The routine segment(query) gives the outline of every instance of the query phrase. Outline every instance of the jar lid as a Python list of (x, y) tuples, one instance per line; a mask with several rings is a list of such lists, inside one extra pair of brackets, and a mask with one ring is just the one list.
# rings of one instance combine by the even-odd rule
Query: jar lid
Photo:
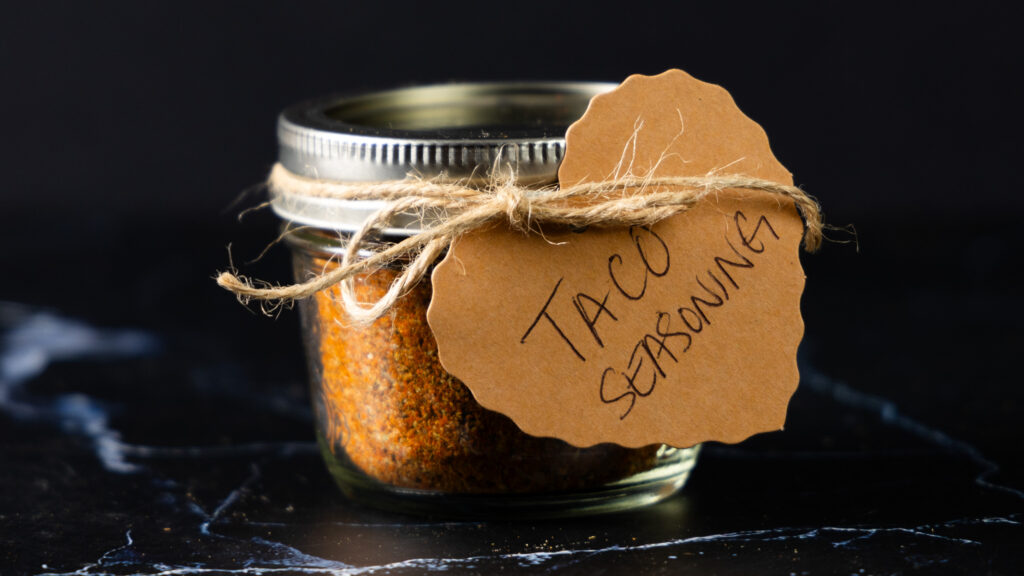
[[(486, 182), (494, 165), (510, 165), (516, 172), (518, 184), (529, 186), (554, 182), (565, 150), (565, 132), (585, 111), (591, 98), (616, 86), (610, 83), (529, 82), (525, 83), (473, 83), (424, 86), (348, 96), (336, 96), (304, 102), (287, 108), (278, 119), (279, 162), (292, 173), (312, 178), (341, 181), (373, 181), (400, 180), (411, 174), (426, 178), (438, 176), (467, 180), (469, 184)], [(383, 206), (383, 202), (340, 200), (289, 195), (273, 195), (272, 206), (280, 217), (302, 224), (344, 231), (357, 230), (368, 216)], [(402, 215), (385, 234), (411, 235), (425, 225), (419, 215)]]

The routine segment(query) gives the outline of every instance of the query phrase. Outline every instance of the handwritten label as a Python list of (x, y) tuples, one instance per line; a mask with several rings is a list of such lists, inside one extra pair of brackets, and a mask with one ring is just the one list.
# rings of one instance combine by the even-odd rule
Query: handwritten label
[[(795, 355), (803, 330), (798, 306), (805, 279), (797, 256), (803, 228), (793, 204), (762, 193), (730, 190), (653, 226), (546, 232), (545, 237), (521, 235), (499, 226), (467, 235), (455, 244), (433, 274), (434, 292), (429, 315), (443, 367), (467, 384), (481, 405), (508, 415), (528, 434), (561, 438), (580, 447), (608, 441), (629, 447), (661, 442), (682, 447), (709, 440), (736, 442), (758, 432), (781, 429), (798, 377)], [(615, 91), (594, 99), (586, 115), (567, 133), (568, 149), (559, 177), (563, 184), (632, 174), (699, 175), (730, 163), (736, 172), (791, 183), (790, 175), (772, 156), (762, 129), (740, 113), (726, 92), (675, 70), (655, 77), (633, 76)]]
[[(707, 270), (695, 276), (696, 293), (677, 301), (683, 303), (672, 311), (658, 311), (655, 320), (634, 346), (623, 371), (610, 366), (602, 372), (599, 397), (604, 404), (613, 404), (629, 400), (619, 419), (625, 419), (632, 411), (638, 400), (652, 395), (660, 379), (667, 379), (666, 364), (679, 362), (681, 357), (693, 347), (695, 337), (712, 324), (713, 308), (723, 307), (730, 299), (730, 289), (738, 291), (740, 286), (735, 277), (736, 268), (753, 269), (754, 263), (749, 257), (762, 253), (765, 247), (758, 235), (763, 225), (775, 239), (779, 239), (766, 216), (760, 216), (757, 225), (749, 235), (745, 234), (739, 222), (747, 218), (741, 210), (734, 213), (736, 239), (747, 250), (741, 251), (725, 236), (732, 254), (716, 256)], [(621, 258), (616, 254), (609, 259), (609, 274), (620, 293), (629, 300), (641, 300), (646, 293), (647, 275), (664, 276), (669, 271), (670, 253), (667, 243), (651, 230), (645, 230), (646, 234), (656, 239), (664, 256), (664, 265), (660, 274), (652, 269), (642, 244), (637, 243), (637, 251), (644, 265), (644, 281), (639, 292), (634, 296), (624, 291), (615, 279), (610, 265)], [(595, 318), (588, 318), (577, 301), (577, 309), (597, 339), (594, 329)], [(636, 242), (641, 236), (634, 227), (629, 233)], [(611, 314), (605, 306), (607, 295), (599, 310)]]

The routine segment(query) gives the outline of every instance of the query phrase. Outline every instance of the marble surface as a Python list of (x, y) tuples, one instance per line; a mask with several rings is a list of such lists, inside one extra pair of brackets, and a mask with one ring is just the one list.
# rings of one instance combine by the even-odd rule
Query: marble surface
[[(288, 314), (276, 321), (239, 312), (233, 300), (205, 287), (212, 267), (191, 284), (178, 285), (161, 315), (147, 314), (151, 301), (129, 301), (115, 313), (101, 314), (96, 307), (119, 301), (102, 280), (83, 280), (84, 302), (30, 282), (0, 295), (0, 434), (0, 574), (384, 574), (534, 572), (565, 574), (1016, 574), (1024, 572), (1024, 476), (1021, 469), (1021, 390), (1007, 366), (1020, 336), (1001, 331), (1020, 320), (1020, 306), (1002, 260), (982, 257), (968, 242), (955, 258), (942, 257), (944, 280), (924, 272), (939, 260), (908, 264), (896, 255), (869, 257), (834, 248), (810, 266), (805, 308), (809, 332), (801, 351), (802, 384), (790, 407), (786, 432), (764, 435), (736, 446), (707, 445), (688, 487), (677, 496), (647, 509), (592, 518), (536, 522), (431, 520), (379, 512), (348, 503), (330, 481), (315, 446), (296, 328)], [(150, 281), (207, 266), (171, 252), (132, 282), (136, 290), (154, 286)], [(1005, 246), (1009, 238), (978, 236), (981, 246)], [(8, 270), (28, 262), (8, 257)]]

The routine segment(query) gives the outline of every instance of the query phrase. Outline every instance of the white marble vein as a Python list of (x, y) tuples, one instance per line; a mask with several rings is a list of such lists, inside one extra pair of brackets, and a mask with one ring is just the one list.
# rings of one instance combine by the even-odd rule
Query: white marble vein
[(109, 407), (102, 402), (83, 393), (70, 393), (38, 398), (25, 389), (25, 385), (40, 375), (54, 362), (78, 360), (132, 358), (153, 354), (159, 351), (161, 345), (156, 337), (144, 331), (131, 329), (100, 329), (50, 311), (8, 302), (0, 302), (0, 411), (22, 420), (43, 420), (56, 423), (70, 433), (83, 436), (91, 440), (96, 457), (108, 471), (119, 473), (138, 472), (142, 467), (135, 461), (153, 458), (211, 458), (273, 453), (285, 456), (301, 453), (317, 453), (316, 442), (256, 442), (226, 446), (206, 446), (158, 447), (127, 443), (122, 440), (120, 433), (109, 425)]
[(144, 331), (121, 329), (101, 329), (46, 311), (0, 301), (0, 328), (4, 328), (0, 341), (0, 410), (20, 419), (44, 419), (58, 422), (67, 431), (85, 436), (92, 441), (97, 457), (107, 470), (118, 473), (136, 472), (138, 467), (127, 460), (119, 432), (110, 427), (108, 412), (101, 402), (80, 393), (63, 394), (47, 399), (27, 399), (21, 389), (25, 383), (43, 373), (51, 363), (68, 360), (137, 357), (155, 352), (159, 348), (156, 338)]
[[(919, 526), (833, 526), (785, 527), (701, 535), (633, 545), (619, 545), (453, 557), (422, 557), (369, 566), (356, 566), (304, 553), (295, 547), (261, 537), (237, 538), (217, 533), (216, 527), (261, 478), (260, 466), (253, 464), (250, 474), (220, 500), (212, 512), (207, 512), (191, 501), (192, 510), (200, 517), (196, 532), (203, 537), (251, 544), (251, 555), (233, 567), (208, 566), (198, 562), (180, 565), (146, 564), (133, 553), (137, 545), (129, 529), (125, 534), (125, 543), (105, 552), (97, 561), (67, 574), (86, 575), (145, 570), (137, 573), (169, 575), (204, 574), (264, 574), (287, 573), (347, 575), (370, 575), (402, 571), (417, 572), (472, 568), (480, 564), (506, 563), (521, 567), (542, 567), (567, 559), (658, 550), (691, 549), (721, 543), (819, 542), (838, 550), (849, 549), (883, 535), (975, 548), (983, 544), (977, 540), (942, 533), (967, 526), (1022, 526), (1016, 515), (958, 519)], [(134, 357), (156, 351), (158, 342), (148, 334), (132, 330), (102, 330), (47, 312), (0, 302), (0, 328), (5, 328), (0, 341), (0, 410), (18, 418), (58, 420), (66, 430), (92, 439), (97, 456), (109, 472), (121, 473), (137, 471), (137, 465), (127, 459), (216, 457), (228, 454), (278, 456), (316, 451), (315, 443), (258, 443), (228, 447), (152, 447), (126, 444), (110, 426), (103, 404), (83, 394), (66, 394), (43, 400), (28, 398), (20, 388), (55, 361), (107, 357)], [(885, 424), (903, 430), (931, 444), (964, 456), (979, 466), (977, 484), (1024, 500), (1024, 491), (990, 481), (1000, 468), (973, 446), (903, 414), (891, 400), (861, 392), (805, 366), (803, 386), (845, 406), (874, 414)], [(365, 524), (365, 528), (396, 527), (390, 524)]]
[[(471, 568), (477, 565), (506, 562), (522, 568), (543, 566), (550, 562), (577, 556), (589, 558), (593, 556), (685, 548), (718, 543), (756, 543), (822, 540), (835, 549), (842, 549), (884, 534), (896, 534), (914, 539), (937, 540), (960, 546), (976, 547), (982, 543), (970, 539), (945, 536), (931, 532), (934, 528), (994, 523), (1019, 526), (1020, 522), (1007, 518), (958, 519), (947, 523), (926, 525), (913, 528), (893, 527), (846, 527), (826, 526), (815, 528), (780, 528), (720, 533), (635, 545), (617, 545), (595, 548), (580, 548), (530, 552), (520, 552), (460, 557), (414, 558), (383, 564), (358, 567), (300, 553), (291, 557), (288, 564), (282, 565), (275, 561), (231, 569), (197, 566), (179, 566), (167, 567), (152, 573), (162, 575), (180, 575), (218, 573), (229, 574), (269, 574), (292, 571), (305, 574), (326, 574), (338, 576), (364, 576), (390, 573), (400, 570), (416, 572), (442, 572), (457, 568)], [(102, 574), (100, 562), (68, 574)], [(276, 544), (261, 539), (261, 543)]]
[(239, 487), (229, 492), (221, 502), (219, 503), (211, 514), (207, 515), (206, 519), (200, 526), (200, 533), (207, 535), (212, 535), (210, 531), (210, 525), (220, 519), (261, 477), (262, 473), (258, 465), (252, 463), (249, 474)]

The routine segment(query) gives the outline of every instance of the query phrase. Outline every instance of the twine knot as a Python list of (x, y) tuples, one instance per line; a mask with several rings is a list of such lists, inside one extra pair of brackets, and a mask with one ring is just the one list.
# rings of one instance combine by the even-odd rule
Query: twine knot
[(500, 208), (496, 209), (505, 214), (509, 225), (517, 231), (528, 232), (532, 210), (532, 205), (527, 189), (516, 187), (512, 182), (501, 185), (494, 189), (494, 203)]
[[(381, 200), (386, 205), (370, 216), (350, 238), (339, 266), (305, 282), (279, 287), (228, 272), (219, 273), (216, 283), (235, 294), (244, 305), (254, 298), (262, 302), (264, 312), (271, 313), (278, 308), (339, 283), (345, 311), (355, 323), (370, 323), (385, 314), (394, 303), (425, 276), (432, 265), (460, 235), (502, 220), (515, 230), (528, 233), (541, 223), (579, 227), (649, 225), (685, 211), (710, 194), (730, 188), (764, 192), (792, 200), (805, 221), (804, 249), (812, 252), (821, 245), (823, 225), (818, 203), (800, 188), (743, 175), (711, 175), (700, 177), (625, 177), (610, 181), (580, 184), (566, 188), (552, 187), (532, 189), (517, 185), (513, 175), (494, 175), (489, 185), (481, 189), (450, 181), (412, 179), (384, 182), (342, 182), (319, 180), (298, 176), (277, 163), (266, 182), (273, 195), (286, 199), (290, 196), (329, 198), (339, 200)], [(363, 259), (357, 256), (368, 238), (388, 227), (394, 216), (406, 212), (443, 214), (445, 218), (398, 242), (376, 250)], [(354, 277), (387, 266), (401, 259), (403, 269), (384, 296), (367, 307), (357, 300), (351, 283)]]

